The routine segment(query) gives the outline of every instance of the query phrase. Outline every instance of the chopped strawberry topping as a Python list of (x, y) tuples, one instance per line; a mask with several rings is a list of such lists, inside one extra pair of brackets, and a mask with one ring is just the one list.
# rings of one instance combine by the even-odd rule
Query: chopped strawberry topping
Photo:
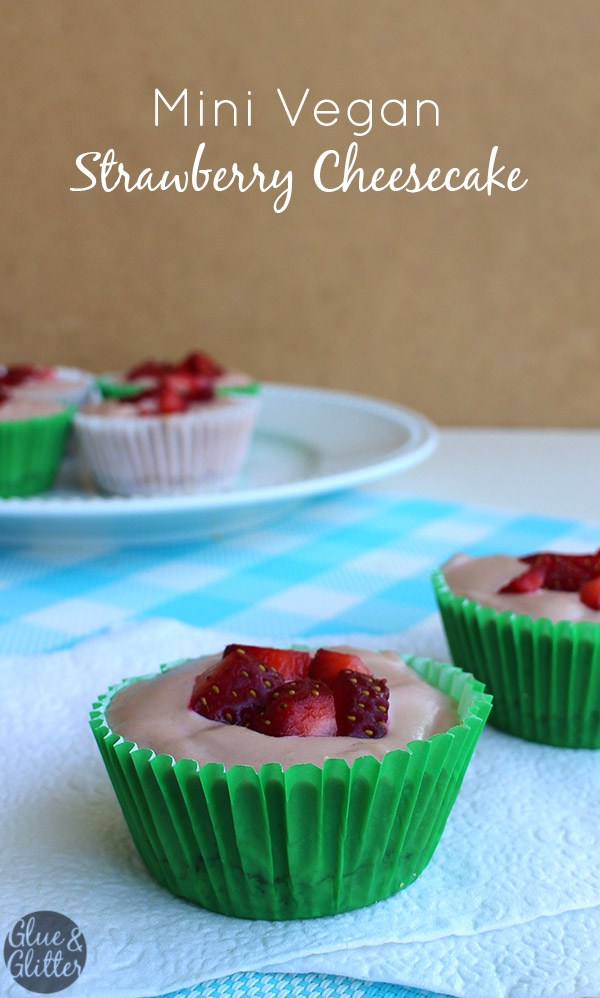
[(54, 368), (28, 364), (15, 364), (7, 367), (0, 376), (0, 381), (5, 385), (12, 387), (20, 385), (29, 380), (43, 380), (50, 377)]
[(545, 569), (545, 576), (544, 589), (573, 592), (578, 591), (583, 584), (591, 578), (600, 573), (600, 551), (593, 554), (585, 555), (546, 553), (540, 553), (529, 555), (522, 559), (528, 564)]
[(371, 671), (357, 655), (321, 648), (317, 650), (310, 666), (309, 675), (330, 684), (334, 681), (339, 672), (346, 668), (362, 674), (372, 675)]
[(191, 709), (204, 716), (224, 723), (244, 725), (249, 715), (266, 700), (272, 690), (284, 682), (284, 677), (274, 669), (246, 654), (240, 654), (234, 651), (205, 672), (196, 677), (189, 705)]
[(171, 391), (178, 393), (188, 400), (193, 401), (201, 401), (208, 400), (214, 397), (214, 389), (213, 380), (202, 375), (173, 372), (165, 375), (161, 378), (161, 386)]
[(131, 368), (126, 374), (126, 380), (133, 381), (144, 378), (159, 378), (173, 369), (173, 365), (168, 363), (151, 360), (147, 360)]
[(124, 404), (145, 403), (138, 408), (138, 414), (143, 416), (187, 411), (193, 403), (211, 401), (215, 395), (215, 380), (224, 373), (225, 369), (206, 354), (197, 351), (189, 354), (182, 360), (175, 364), (150, 359), (130, 369), (125, 377), (128, 382), (147, 379), (151, 382), (149, 387), (132, 396), (121, 397), (120, 401)]
[[(595, 603), (594, 588), (591, 584), (600, 576), (600, 549), (594, 553), (577, 555), (548, 552), (540, 552), (522, 557), (521, 561), (530, 567), (499, 590), (500, 593), (525, 593), (537, 591), (541, 588), (552, 591), (579, 592), (581, 600), (593, 609), (600, 609)], [(584, 589), (587, 594), (584, 599)]]
[(225, 649), (224, 656), (236, 651), (249, 654), (265, 664), (276, 670), (287, 679), (293, 679), (305, 677), (308, 673), (311, 660), (311, 653), (292, 649), (279, 649), (268, 647), (229, 644)]
[(213, 384), (205, 379), (193, 378), (188, 378), (178, 375), (168, 374), (157, 379), (156, 384), (132, 395), (124, 396), (117, 400), (122, 405), (137, 405), (137, 414), (141, 416), (164, 415), (186, 412), (193, 403), (209, 401), (214, 397), (214, 389)]
[(177, 372), (187, 372), (213, 379), (219, 377), (225, 372), (225, 368), (216, 362), (206, 353), (197, 351), (189, 353), (176, 367)]
[[(311, 652), (230, 643), (225, 649), (221, 660), (196, 678), (189, 704), (189, 709), (214, 720), (247, 727), (257, 732), (273, 736), (330, 737), (338, 735), (347, 735), (359, 738), (379, 738), (387, 733), (389, 694), (386, 679), (376, 679), (358, 656), (320, 648), (313, 660)], [(328, 680), (311, 674), (316, 661), (318, 670), (328, 674)], [(348, 662), (355, 662), (359, 669), (339, 667)]]
[(317, 737), (326, 737), (335, 736), (337, 731), (335, 703), (332, 691), (326, 684), (314, 679), (306, 677), (301, 679), (291, 680), (282, 684), (272, 691), (265, 702), (263, 708), (250, 716), (248, 724), (253, 730), (276, 737), (288, 736)]
[(187, 401), (183, 395), (171, 390), (167, 386), (162, 386), (156, 400), (156, 404), (158, 413), (167, 415), (172, 413), (183, 412), (187, 409)]
[(133, 381), (144, 378), (154, 378), (159, 379), (170, 373), (186, 376), (197, 376), (211, 380), (221, 376), (225, 372), (225, 368), (216, 362), (208, 354), (198, 351), (190, 353), (180, 361), (176, 363), (165, 362), (149, 359), (131, 368), (126, 374), (126, 380)]
[(589, 580), (581, 587), (579, 595), (581, 600), (585, 605), (594, 610), (600, 610), (600, 575)]
[(386, 734), (389, 708), (389, 692), (386, 680), (344, 669), (340, 672), (333, 683), (338, 735), (366, 738), (380, 738)]
[(539, 567), (533, 567), (524, 571), (521, 575), (517, 576), (498, 591), (503, 594), (518, 593), (524, 593), (536, 591), (543, 586), (546, 576), (546, 569)]

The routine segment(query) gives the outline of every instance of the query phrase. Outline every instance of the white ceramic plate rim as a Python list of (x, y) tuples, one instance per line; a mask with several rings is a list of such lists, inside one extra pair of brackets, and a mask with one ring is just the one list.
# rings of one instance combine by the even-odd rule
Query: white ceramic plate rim
[[(190, 510), (205, 511), (222, 510), (306, 498), (357, 486), (404, 470), (422, 461), (432, 453), (438, 443), (437, 429), (424, 415), (400, 405), (346, 392), (276, 383), (264, 383), (263, 390), (272, 397), (281, 391), (300, 400), (304, 395), (308, 404), (335, 404), (339, 407), (377, 416), (408, 436), (404, 443), (383, 455), (379, 454), (372, 460), (358, 460), (355, 465), (337, 472), (309, 477), (299, 481), (277, 483), (271, 486), (234, 489), (230, 492), (179, 496), (133, 497), (106, 496), (82, 492), (81, 496), (53, 496), (52, 492), (38, 497), (0, 499), (0, 520), (5, 522), (13, 516), (35, 520), (41, 516), (44, 520), (68, 517), (84, 518), (89, 517), (137, 516)], [(301, 427), (297, 428), (301, 441)]]

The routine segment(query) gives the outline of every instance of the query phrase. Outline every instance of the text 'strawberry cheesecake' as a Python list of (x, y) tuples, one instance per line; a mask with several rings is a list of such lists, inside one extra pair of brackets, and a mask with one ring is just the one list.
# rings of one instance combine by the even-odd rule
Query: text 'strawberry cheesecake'
[(91, 716), (92, 728), (138, 850), (156, 878), (175, 893), (212, 910), (241, 917), (283, 919), (332, 914), (373, 903), (409, 885), (426, 866), (441, 835), (491, 704), (481, 684), (455, 667), (425, 659), (402, 660), (393, 653), (375, 653), (344, 647), (313, 652), (233, 644), (219, 654), (163, 667), (159, 675), (124, 681), (99, 700)]
[(201, 374), (185, 375), (170, 373), (162, 375), (146, 387), (137, 386), (134, 393), (85, 406), (76, 416), (75, 429), (85, 464), (101, 489), (123, 495), (181, 494), (226, 489), (234, 484), (246, 456), (258, 412), (258, 396), (254, 394), (233, 394), (226, 396), (217, 393), (213, 381)]
[(434, 577), (434, 585), (454, 662), (480, 678), (495, 698), (491, 722), (511, 734), (561, 747), (600, 748), (600, 562), (600, 551), (583, 554), (540, 552), (519, 557), (504, 555), (472, 557), (462, 554), (452, 557)]
[(35, 401), (53, 401), (63, 405), (80, 406), (93, 395), (94, 377), (88, 372), (71, 367), (59, 366), (46, 366), (31, 364), (0, 365), (0, 387), (8, 388), (14, 398)]
[(53, 400), (43, 398), (35, 399), (19, 397), (13, 389), (4, 384), (0, 384), (0, 498), (31, 496), (47, 490), (52, 486), (65, 450), (69, 429), (73, 415), (73, 409)]

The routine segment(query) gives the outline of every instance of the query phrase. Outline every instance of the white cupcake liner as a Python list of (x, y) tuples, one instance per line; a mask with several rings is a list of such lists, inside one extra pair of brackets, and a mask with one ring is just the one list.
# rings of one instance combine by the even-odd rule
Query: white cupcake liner
[(258, 411), (257, 399), (244, 399), (236, 402), (211, 404), (180, 414), (149, 416), (120, 416), (81, 412), (76, 415), (74, 425), (84, 464), (102, 490), (123, 495), (159, 495), (219, 491), (233, 485), (244, 460)]

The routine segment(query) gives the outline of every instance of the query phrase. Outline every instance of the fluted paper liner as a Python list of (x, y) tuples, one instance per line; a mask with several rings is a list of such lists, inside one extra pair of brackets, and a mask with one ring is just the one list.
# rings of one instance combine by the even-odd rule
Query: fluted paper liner
[[(424, 679), (456, 699), (460, 723), (445, 732), (389, 752), (381, 762), (369, 755), (356, 759), (350, 767), (344, 759), (326, 759), (322, 767), (300, 763), (285, 770), (276, 762), (257, 770), (239, 764), (226, 770), (221, 764), (179, 760), (137, 746), (110, 730), (105, 713), (112, 697), (134, 679), (124, 681), (99, 698), (91, 714), (91, 726), (135, 844), (153, 876), (171, 891), (210, 910), (239, 917), (277, 920), (329, 915), (368, 905), (393, 894), (412, 883), (428, 863), (439, 840), (471, 756), (490, 709), (491, 698), (473, 677), (450, 665), (419, 657), (405, 659)], [(277, 755), (277, 739), (273, 737), (273, 756)]]
[(23, 497), (37, 494), (50, 488), (54, 482), (66, 445), (68, 432), (73, 417), (74, 407), (67, 407), (55, 413), (33, 416), (29, 418), (16, 420), (0, 420), (0, 498)]
[(509, 612), (501, 612), (451, 592), (441, 571), (437, 571), (432, 578), (453, 662), (482, 681), (494, 698), (490, 721), (495, 727), (528, 740), (560, 747), (577, 748), (600, 748), (600, 627), (592, 622), (553, 622), (544, 618), (537, 619)]
[(257, 400), (247, 397), (228, 404), (207, 405), (184, 413), (149, 416), (116, 416), (79, 412), (75, 418), (75, 429), (86, 466), (100, 487), (109, 492), (125, 495), (164, 495), (224, 489), (233, 485), (246, 455), (258, 410)]

